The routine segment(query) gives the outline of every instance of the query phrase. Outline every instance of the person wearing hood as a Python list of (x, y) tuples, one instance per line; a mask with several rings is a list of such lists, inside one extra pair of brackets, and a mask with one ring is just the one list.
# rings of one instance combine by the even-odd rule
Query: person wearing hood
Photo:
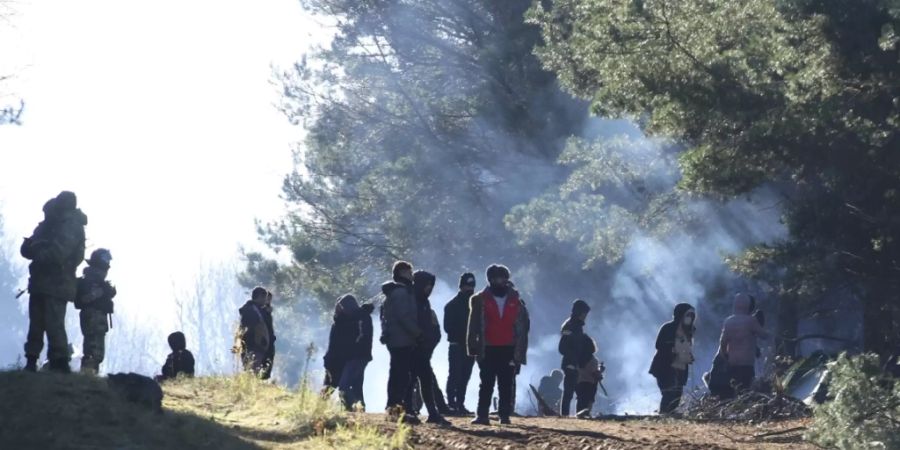
[(524, 302), (517, 291), (510, 287), (510, 270), (503, 265), (491, 265), (486, 272), (489, 286), (471, 298), (467, 337), (467, 350), (469, 355), (475, 357), (479, 365), (480, 377), (479, 399), (473, 424), (489, 425), (489, 410), (495, 383), (498, 390), (498, 413), (501, 424), (509, 424), (513, 408), (512, 401), (515, 375), (519, 366), (526, 364), (526, 358), (530, 325), (529, 315)]
[(386, 410), (391, 417), (403, 410), (402, 419), (408, 423), (417, 423), (418, 419), (408, 411), (407, 396), (412, 384), (412, 366), (414, 349), (424, 337), (418, 323), (415, 296), (413, 290), (413, 269), (411, 264), (405, 261), (396, 261), (392, 268), (392, 280), (383, 284), (382, 289), (385, 299), (380, 310), (381, 326), (382, 330), (380, 341), (387, 346), (390, 356), (390, 364), (387, 391), (387, 401)]
[(459, 281), (459, 290), (456, 296), (445, 305), (443, 321), (444, 330), (447, 334), (448, 346), (449, 373), (446, 386), (447, 400), (450, 406), (456, 413), (466, 415), (472, 414), (464, 406), (467, 387), (471, 375), (475, 360), (466, 353), (466, 336), (469, 313), (469, 302), (476, 285), (475, 275), (471, 273), (463, 273)]
[(727, 364), (727, 371), (733, 387), (738, 391), (750, 388), (755, 377), (755, 361), (758, 352), (757, 338), (768, 338), (769, 334), (763, 327), (758, 319), (752, 315), (755, 308), (754, 299), (746, 294), (740, 293), (735, 296), (733, 306), (733, 314), (725, 319), (719, 345), (718, 354), (723, 356)]
[(571, 403), (579, 377), (579, 370), (585, 366), (593, 356), (593, 352), (586, 348), (586, 336), (583, 330), (590, 307), (585, 301), (578, 299), (573, 302), (570, 317), (565, 320), (561, 328), (561, 335), (557, 350), (562, 355), (561, 368), (564, 374), (563, 391), (559, 413), (563, 417), (569, 416)]
[(365, 409), (363, 390), (365, 368), (372, 359), (373, 326), (371, 316), (375, 306), (371, 304), (359, 305), (354, 295), (346, 294), (339, 298), (336, 305), (329, 337), (328, 348), (324, 357), (327, 378), (331, 387), (338, 389), (344, 408), (349, 411), (358, 403)]
[(239, 310), (240, 318), (240, 329), (241, 357), (245, 371), (250, 372), (257, 376), (262, 377), (266, 371), (266, 358), (275, 335), (269, 326), (272, 322), (271, 314), (265, 307), (268, 291), (262, 287), (255, 287), (251, 293), (251, 299), (244, 304)]
[(86, 215), (77, 207), (77, 199), (74, 193), (64, 190), (56, 197), (46, 202), (43, 208), (44, 220), (40, 222), (30, 237), (25, 238), (20, 250), (21, 255), (30, 261), (28, 289), (29, 295), (29, 328), (24, 348), (26, 359), (25, 371), (37, 371), (37, 363), (44, 345), (44, 335), (47, 334), (49, 369), (62, 373), (70, 373), (70, 356), (65, 324), (66, 302), (74, 301), (77, 291), (77, 268), (84, 259)]
[(662, 396), (659, 409), (659, 414), (670, 414), (679, 406), (684, 386), (687, 382), (688, 368), (694, 361), (692, 346), (695, 331), (696, 311), (690, 304), (680, 303), (674, 307), (673, 320), (662, 325), (659, 330), (656, 342), (656, 353), (652, 361), (649, 373), (655, 377)]
[(180, 375), (188, 377), (193, 377), (195, 372), (195, 361), (191, 352), (186, 349), (186, 339), (184, 334), (180, 331), (171, 333), (167, 338), (169, 346), (172, 351), (167, 357), (166, 361), (162, 367), (161, 375), (155, 378), (158, 381), (162, 381), (175, 379)]
[(80, 326), (83, 336), (83, 355), (81, 365), (81, 373), (97, 374), (105, 355), (105, 336), (108, 331), (114, 309), (113, 299), (116, 295), (116, 288), (106, 279), (112, 258), (109, 250), (101, 248), (92, 252), (82, 276), (78, 280), (74, 304), (75, 308), (80, 310)]
[[(422, 334), (413, 350), (412, 369), (412, 383), (418, 383), (420, 393), (428, 414), (427, 423), (447, 426), (451, 424), (441, 415), (436, 398), (437, 388), (434, 384), (436, 380), (430, 361), (434, 350), (441, 338), (441, 329), (435, 313), (431, 307), (429, 298), (437, 278), (429, 272), (418, 270), (413, 275), (413, 288), (416, 308), (415, 317)], [(412, 385), (407, 394), (406, 412), (415, 412)]]

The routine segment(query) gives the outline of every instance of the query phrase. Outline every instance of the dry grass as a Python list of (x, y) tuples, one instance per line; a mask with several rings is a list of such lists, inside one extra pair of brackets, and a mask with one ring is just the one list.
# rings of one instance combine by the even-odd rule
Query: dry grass
[(408, 445), (408, 428), (389, 435), (374, 427), (356, 425), (335, 400), (322, 398), (306, 388), (296, 392), (246, 376), (183, 379), (164, 384), (164, 414), (156, 414), (124, 401), (108, 389), (104, 379), (77, 375), (62, 376), (49, 373), (0, 372), (0, 421), (0, 449), (44, 448), (91, 449), (211, 449), (215, 450), (281, 448), (402, 448)]

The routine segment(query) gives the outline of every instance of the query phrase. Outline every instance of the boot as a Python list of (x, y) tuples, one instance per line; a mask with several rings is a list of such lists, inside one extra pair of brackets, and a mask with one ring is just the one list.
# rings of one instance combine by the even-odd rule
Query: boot
[(36, 372), (37, 370), (37, 357), (33, 357), (29, 356), (27, 359), (26, 366), (25, 364), (24, 370), (30, 372)]
[(71, 371), (68, 360), (51, 360), (49, 363), (49, 369), (50, 371), (62, 374), (67, 374), (71, 373)]
[(80, 373), (85, 374), (92, 375), (96, 375), (99, 371), (99, 364), (96, 364), (92, 359), (83, 358), (81, 364)]

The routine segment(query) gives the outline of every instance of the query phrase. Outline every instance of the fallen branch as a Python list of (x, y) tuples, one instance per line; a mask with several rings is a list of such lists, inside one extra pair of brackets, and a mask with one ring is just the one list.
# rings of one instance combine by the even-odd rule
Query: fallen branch
[(760, 439), (775, 436), (786, 434), (798, 431), (803, 431), (807, 429), (807, 427), (803, 426), (796, 427), (784, 430), (770, 432), (759, 434), (752, 436), (756, 439)]

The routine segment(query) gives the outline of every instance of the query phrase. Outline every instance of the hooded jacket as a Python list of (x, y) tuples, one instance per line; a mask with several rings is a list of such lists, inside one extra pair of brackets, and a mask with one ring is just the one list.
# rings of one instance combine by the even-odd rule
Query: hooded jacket
[(84, 228), (87, 223), (87, 216), (75, 207), (74, 195), (65, 198), (61, 195), (46, 202), (43, 208), (45, 218), (38, 225), (31, 236), (24, 241), (20, 249), (21, 255), (30, 260), (28, 289), (31, 294), (45, 295), (68, 301), (74, 301), (77, 288), (76, 270), (85, 257), (85, 235)]
[(569, 317), (563, 324), (561, 328), (561, 336), (558, 346), (558, 350), (562, 357), (561, 368), (564, 369), (576, 370), (582, 367), (589, 361), (593, 354), (585, 344), (587, 340), (586, 336), (583, 330), (584, 322), (580, 319), (576, 317)]
[(431, 306), (429, 298), (424, 294), (424, 287), (428, 285), (434, 285), (436, 278), (433, 274), (423, 271), (417, 271), (414, 275), (413, 288), (416, 299), (416, 315), (419, 328), (422, 332), (424, 348), (430, 354), (441, 340), (441, 329), (436, 315)]
[(734, 299), (733, 314), (726, 319), (723, 326), (719, 349), (719, 353), (725, 356), (729, 366), (754, 366), (757, 354), (757, 338), (767, 338), (770, 334), (765, 331), (756, 318), (751, 315), (751, 299), (745, 294), (737, 294)]
[(350, 294), (340, 297), (336, 305), (329, 337), (328, 347), (324, 357), (326, 370), (340, 372), (340, 368), (348, 361), (359, 359), (367, 362), (372, 360), (372, 353), (373, 330), (371, 314), (374, 308), (370, 303), (360, 306), (355, 298)]
[(168, 342), (172, 351), (168, 356), (165, 363), (162, 368), (162, 374), (159, 380), (175, 379), (180, 373), (193, 378), (195, 372), (194, 369), (195, 362), (192, 353), (186, 349), (186, 342), (184, 334), (180, 332), (176, 332), (169, 335)]
[(415, 298), (411, 282), (401, 278), (382, 284), (382, 291), (385, 296), (385, 300), (381, 308), (382, 342), (390, 348), (412, 347), (416, 344), (422, 332), (418, 324)]
[[(673, 320), (665, 323), (660, 327), (655, 345), (656, 351), (652, 361), (649, 373), (655, 377), (659, 378), (665, 375), (672, 366), (674, 359), (674, 349), (676, 337), (677, 327), (682, 326), (684, 317), (688, 312), (695, 311), (693, 307), (686, 303), (678, 303), (673, 310)], [(695, 328), (692, 323), (689, 335), (690, 334), (692, 338)]]
[[(487, 286), (482, 292), (473, 296), (470, 301), (470, 313), (468, 322), (467, 341), (467, 353), (481, 361), (484, 357), (486, 344), (485, 337), (485, 301), (495, 301)], [(527, 362), (528, 335), (530, 327), (530, 320), (525, 303), (520, 297), (518, 292), (511, 288), (507, 292), (507, 307), (514, 302), (518, 302), (518, 312), (513, 322), (514, 361), (524, 366)]]

